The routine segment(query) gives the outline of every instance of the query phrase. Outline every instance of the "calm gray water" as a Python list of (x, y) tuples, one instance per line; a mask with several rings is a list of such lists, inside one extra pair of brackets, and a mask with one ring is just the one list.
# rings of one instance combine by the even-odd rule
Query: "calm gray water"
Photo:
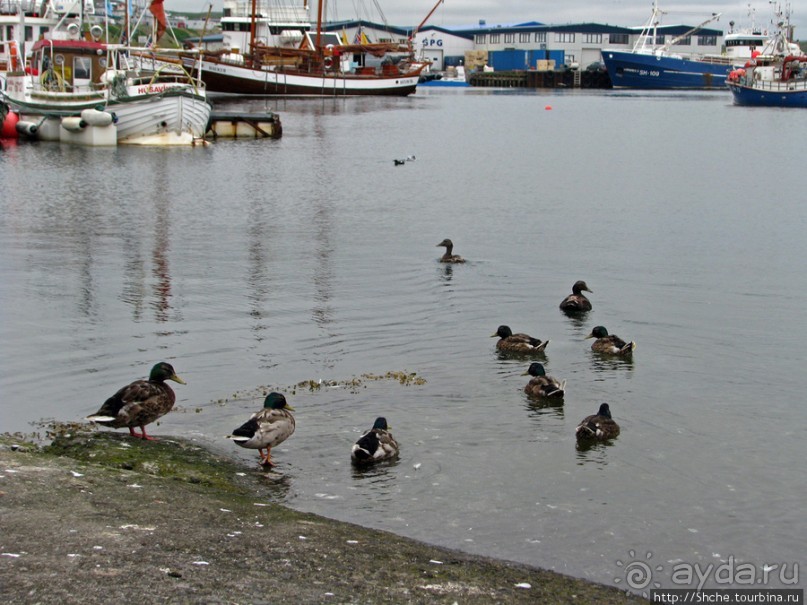
[[(807, 111), (733, 108), (729, 93), (515, 92), (422, 89), (407, 99), (292, 100), (270, 102), (282, 115), (285, 136), (279, 141), (221, 141), (205, 149), (83, 149), (50, 144), (3, 145), (0, 155), (0, 284), (0, 431), (33, 431), (39, 419), (81, 420), (119, 387), (146, 374), (155, 361), (170, 360), (188, 385), (176, 385), (178, 407), (150, 432), (194, 438), (257, 469), (255, 452), (237, 448), (223, 437), (260, 407), (265, 388), (283, 390), (296, 409), (297, 433), (274, 453), (282, 475), (275, 498), (293, 507), (476, 553), (515, 560), (624, 587), (629, 564), (650, 562), (653, 582), (670, 588), (673, 566), (744, 562), (759, 570), (804, 562), (806, 482), (804, 384), (807, 208), (804, 203), (804, 145)], [(498, 358), (491, 335), (500, 323), (551, 341), (544, 361), (549, 373), (569, 381), (564, 407), (536, 407), (522, 394), (527, 361)], [(349, 466), (349, 447), (378, 415), (386, 415), (403, 447), (400, 462), (358, 475)], [(607, 400), (623, 432), (612, 444), (578, 452), (573, 436), (575, 425)], [(638, 344), (632, 364), (594, 358), (584, 338), (597, 323)], [(594, 309), (583, 321), (566, 318), (557, 307), (577, 278), (588, 281)], [(356, 388), (345, 385), (352, 377), (416, 371), (423, 386), (364, 378)], [(441, 267), (437, 243), (448, 236), (468, 264)], [(227, 109), (262, 110), (268, 101), (229, 102)], [(301, 381), (322, 379), (320, 390), (293, 389)], [(392, 160), (410, 155), (418, 159), (396, 168)]]

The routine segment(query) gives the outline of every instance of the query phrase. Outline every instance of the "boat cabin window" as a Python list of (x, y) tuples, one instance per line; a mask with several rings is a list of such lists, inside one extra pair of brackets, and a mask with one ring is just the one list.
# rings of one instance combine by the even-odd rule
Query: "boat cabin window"
[(741, 39), (738, 38), (734, 39), (730, 39), (725, 41), (726, 47), (743, 46), (754, 47), (761, 46), (763, 41), (758, 39)]
[(92, 71), (91, 67), (92, 63), (90, 56), (75, 56), (73, 60), (73, 74), (74, 86), (88, 85), (91, 79)]
[[(325, 47), (329, 45), (338, 46), (342, 44), (339, 34), (330, 32), (320, 32), (320, 42), (322, 47)], [(307, 32), (307, 34), (311, 48), (316, 48), (315, 44), (316, 42), (316, 33)]]

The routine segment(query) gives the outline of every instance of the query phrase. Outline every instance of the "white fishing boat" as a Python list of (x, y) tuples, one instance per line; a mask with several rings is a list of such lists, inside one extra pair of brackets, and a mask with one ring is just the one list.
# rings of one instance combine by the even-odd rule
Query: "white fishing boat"
[(59, 140), (94, 145), (135, 144), (156, 145), (187, 145), (202, 142), (210, 119), (211, 105), (207, 102), (205, 84), (186, 73), (166, 70), (146, 71), (134, 64), (133, 55), (150, 49), (103, 42), (104, 29), (97, 24), (86, 30), (82, 20), (66, 14), (45, 37), (34, 42), (29, 63), (13, 62), (7, 72), (3, 99), (20, 118), (16, 129), (26, 136), (43, 140)]
[[(58, 23), (59, 18), (50, 0), (0, 0), (0, 78), (4, 77), (5, 73), (11, 69), (13, 63), (24, 61), (30, 55), (27, 51), (32, 44), (31, 40), (36, 40), (48, 33)], [(93, 10), (91, 3), (86, 10)]]
[(744, 106), (785, 107), (807, 108), (807, 56), (793, 40), (793, 28), (790, 24), (790, 13), (788, 8), (785, 13), (778, 14), (782, 19), (778, 24), (778, 31), (772, 40), (755, 56), (742, 67), (731, 72), (726, 83), (732, 93), (735, 105)]

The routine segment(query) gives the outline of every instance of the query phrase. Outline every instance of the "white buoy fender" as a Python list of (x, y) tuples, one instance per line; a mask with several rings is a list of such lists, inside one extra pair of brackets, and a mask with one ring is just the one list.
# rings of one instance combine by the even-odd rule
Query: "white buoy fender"
[(36, 123), (28, 121), (19, 121), (16, 125), (16, 129), (18, 133), (30, 136), (33, 136), (37, 133), (38, 127)]
[(81, 117), (66, 117), (62, 119), (61, 124), (62, 128), (71, 132), (79, 132), (84, 129), (87, 125)]
[(90, 108), (92, 109), (86, 109), (81, 112), (81, 118), (88, 126), (107, 126), (113, 123), (113, 116), (111, 113)]
[(111, 84), (116, 77), (124, 77), (126, 72), (123, 70), (108, 69), (100, 75), (100, 80), (102, 84)]

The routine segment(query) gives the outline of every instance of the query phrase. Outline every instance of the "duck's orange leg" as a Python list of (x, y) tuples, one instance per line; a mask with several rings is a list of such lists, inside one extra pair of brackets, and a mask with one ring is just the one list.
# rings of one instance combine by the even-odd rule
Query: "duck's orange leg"
[(271, 448), (267, 446), (266, 451), (266, 455), (261, 454), (262, 459), (261, 463), (263, 466), (274, 467), (275, 465), (271, 461)]
[(135, 431), (133, 427), (129, 427), (130, 435), (136, 438), (147, 440), (154, 440), (156, 439), (146, 434), (145, 426), (140, 425), (141, 433), (139, 434)]

